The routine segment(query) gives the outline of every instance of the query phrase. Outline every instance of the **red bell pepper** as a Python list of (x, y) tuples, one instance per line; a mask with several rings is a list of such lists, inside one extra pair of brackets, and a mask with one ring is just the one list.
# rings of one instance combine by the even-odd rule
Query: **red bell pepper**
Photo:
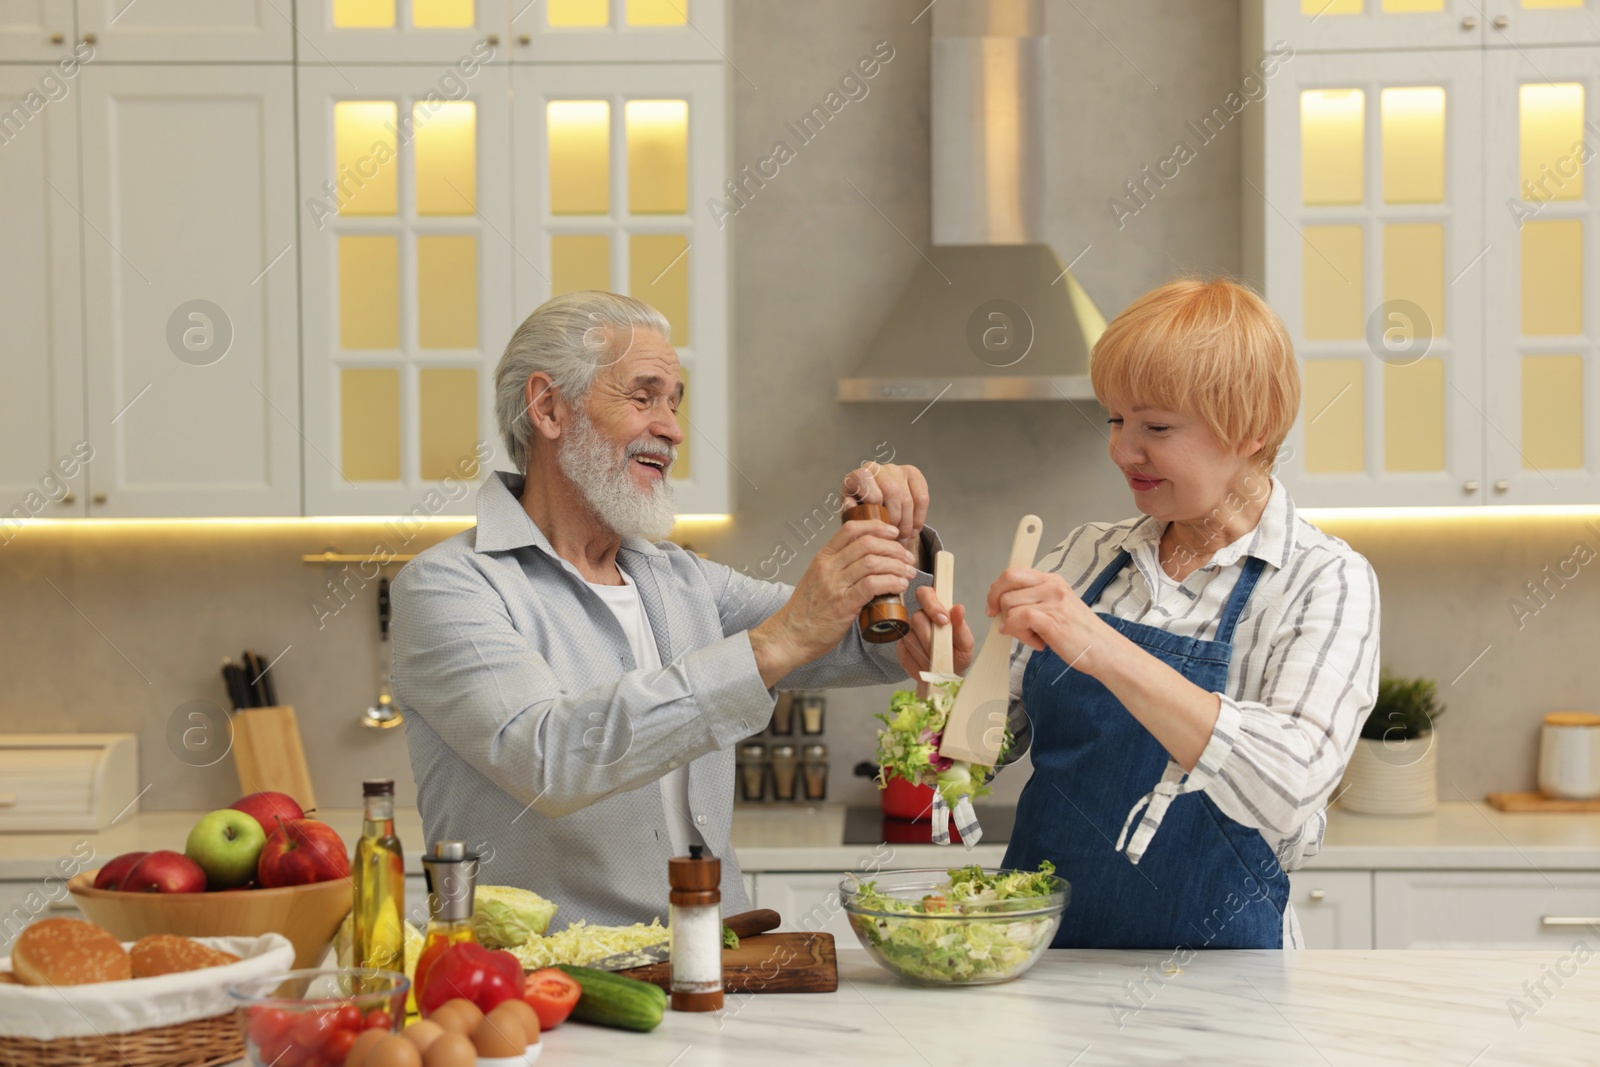
[(417, 1000), (419, 1009), (425, 1018), (448, 1000), (463, 998), (472, 1002), (486, 1014), (503, 1001), (523, 998), (524, 978), (520, 962), (510, 952), (489, 950), (473, 942), (462, 942), (448, 947), (436, 957), (426, 975), (426, 984)]

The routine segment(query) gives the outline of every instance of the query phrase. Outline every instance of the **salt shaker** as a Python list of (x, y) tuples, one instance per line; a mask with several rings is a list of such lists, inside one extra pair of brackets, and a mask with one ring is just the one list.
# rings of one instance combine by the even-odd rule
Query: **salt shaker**
[(719, 1011), (724, 1005), (722, 970), (722, 933), (720, 888), (720, 859), (704, 855), (704, 845), (690, 845), (690, 856), (669, 858), (669, 950), (671, 965), (671, 1008), (676, 1011)]

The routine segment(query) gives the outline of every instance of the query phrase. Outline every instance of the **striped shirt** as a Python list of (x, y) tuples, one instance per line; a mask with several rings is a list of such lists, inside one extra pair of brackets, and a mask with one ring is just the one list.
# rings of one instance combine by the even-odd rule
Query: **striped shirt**
[[(1037, 564), (1037, 569), (1060, 574), (1080, 595), (1123, 548), (1132, 561), (1108, 584), (1094, 610), (1200, 640), (1213, 640), (1227, 600), (1249, 555), (1268, 563), (1237, 624), (1227, 683), (1212, 736), (1191, 773), (1170, 759), (1161, 779), (1133, 811), (1148, 803), (1129, 847), (1130, 858), (1142, 853), (1175, 794), (1201, 791), (1236, 822), (1258, 829), (1287, 871), (1318, 851), (1326, 824), (1325, 811), (1376, 698), (1379, 663), (1379, 592), (1374, 571), (1362, 555), (1298, 517), (1285, 487), (1275, 478), (1257, 527), (1221, 549), (1179, 583), (1161, 569), (1158, 544), (1167, 523), (1146, 515), (1114, 524), (1092, 523), (1081, 526)], [(1030, 741), (1021, 683), (1032, 650), (1016, 642), (1012, 651), (1010, 725), (1017, 738), (1011, 759), (1026, 749)]]

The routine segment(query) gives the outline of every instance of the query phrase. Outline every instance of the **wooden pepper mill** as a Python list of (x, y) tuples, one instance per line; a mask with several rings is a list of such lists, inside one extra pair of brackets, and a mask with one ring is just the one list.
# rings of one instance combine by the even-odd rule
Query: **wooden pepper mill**
[[(893, 643), (903, 638), (910, 630), (908, 613), (899, 595), (885, 594), (872, 599), (862, 610), (858, 619), (863, 638), (870, 643)], [(878, 504), (857, 504), (844, 510), (841, 515), (843, 523), (861, 519), (889, 522), (888, 510)]]

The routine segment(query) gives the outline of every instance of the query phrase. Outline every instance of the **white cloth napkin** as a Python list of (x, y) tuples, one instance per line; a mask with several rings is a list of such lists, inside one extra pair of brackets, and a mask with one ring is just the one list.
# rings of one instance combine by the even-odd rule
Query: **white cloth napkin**
[(931, 843), (938, 845), (949, 845), (951, 841), (949, 827), (952, 815), (964, 847), (969, 851), (978, 844), (982, 836), (982, 831), (969, 797), (964, 795), (959, 798), (952, 813), (941, 791), (936, 789), (931, 811), (932, 824)]

